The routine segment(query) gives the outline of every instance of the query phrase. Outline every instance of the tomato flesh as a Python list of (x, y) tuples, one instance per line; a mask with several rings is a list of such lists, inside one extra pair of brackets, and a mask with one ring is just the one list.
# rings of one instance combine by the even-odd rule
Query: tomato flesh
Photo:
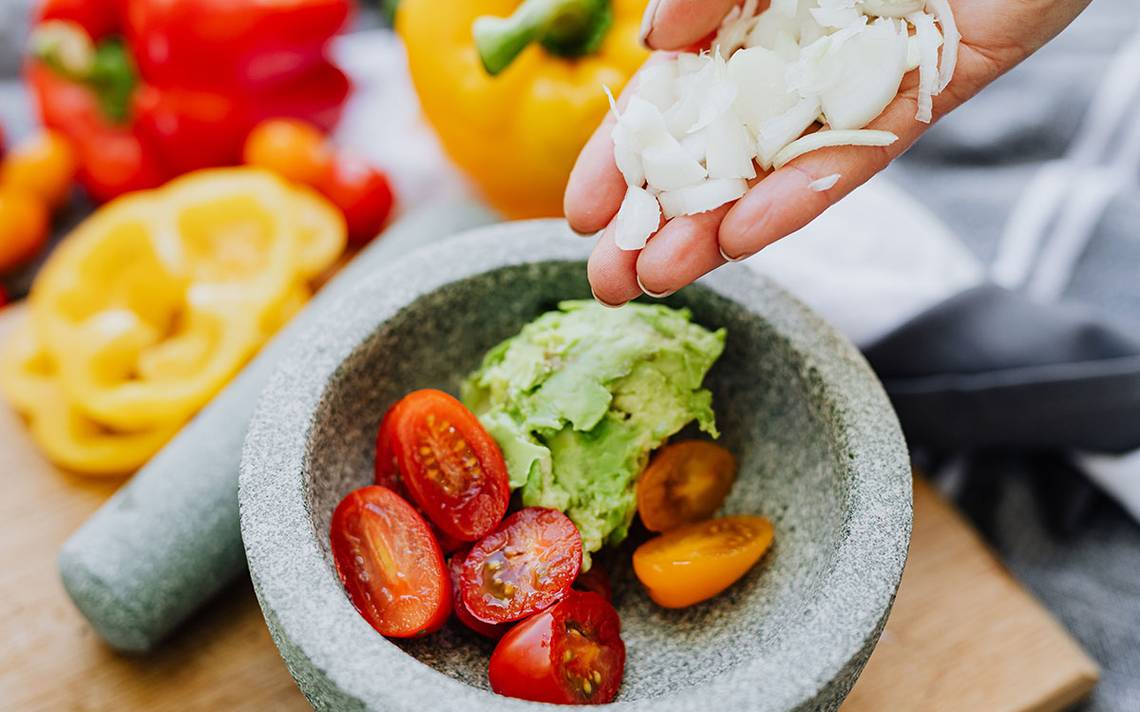
[(647, 590), (652, 600), (666, 608), (681, 608), (706, 600), (722, 592), (748, 572), (769, 548), (773, 539), (773, 526), (766, 518), (752, 516), (736, 516), (721, 518), (684, 526), (652, 539), (638, 547), (633, 556), (634, 571)]
[(532, 701), (559, 704), (604, 704), (613, 701), (621, 685), (626, 655), (624, 643), (620, 636), (620, 620), (614, 608), (597, 593), (572, 591), (561, 602), (511, 629), (501, 640), (492, 654), (489, 670), (491, 688), (498, 694)]
[[(391, 433), (386, 444), (394, 449), (400, 477), (414, 501), (442, 533), (456, 540), (470, 542), (480, 539), (499, 524), (506, 512), (510, 495), (507, 468), (498, 445), (472, 413), (452, 396), (437, 390), (421, 390), (408, 395), (396, 405), (392, 414)], [(377, 458), (377, 468), (388, 467)]]
[(390, 489), (374, 485), (355, 490), (343, 499), (334, 512), (330, 529), (330, 542), (337, 572), (353, 604), (365, 619), (382, 635), (395, 638), (416, 637), (438, 630), (446, 621), (451, 611), (451, 594), (449, 578), (441, 550), (428, 525), (410, 504)]
[(448, 563), (448, 567), (452, 585), (453, 601), (453, 611), (458, 621), (473, 631), (485, 637), (497, 640), (507, 632), (509, 626), (486, 623), (474, 617), (467, 609), (460, 596), (459, 582), (469, 549), (463, 549), (452, 555)]
[(550, 606), (566, 595), (580, 571), (582, 556), (582, 541), (577, 528), (567, 516), (558, 510), (531, 507), (520, 510), (503, 521), (501, 526), (473, 547), (465, 562), (460, 582), (462, 601), (473, 616), (485, 622), (496, 624), (521, 620)]
[(707, 519), (719, 509), (728, 495), (736, 476), (736, 459), (725, 449), (708, 441), (692, 440), (667, 445), (659, 451), (639, 478), (637, 486), (637, 499), (638, 513), (647, 529), (657, 532), (668, 531), (682, 525)]

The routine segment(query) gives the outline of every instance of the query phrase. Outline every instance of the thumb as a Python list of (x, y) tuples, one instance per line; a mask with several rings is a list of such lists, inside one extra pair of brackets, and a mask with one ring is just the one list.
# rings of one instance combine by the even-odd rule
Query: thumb
[(644, 16), (641, 32), (641, 40), (648, 48), (660, 50), (678, 50), (698, 42), (717, 29), (724, 17), (739, 0), (650, 0)]

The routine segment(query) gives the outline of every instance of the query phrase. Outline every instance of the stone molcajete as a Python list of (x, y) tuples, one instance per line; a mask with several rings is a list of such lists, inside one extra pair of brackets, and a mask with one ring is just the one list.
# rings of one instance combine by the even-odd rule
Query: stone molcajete
[[(777, 543), (761, 564), (721, 596), (690, 609), (672, 612), (653, 605), (634, 578), (628, 558), (638, 534), (621, 549), (601, 556), (612, 575), (629, 659), (617, 706), (624, 710), (754, 712), (836, 708), (852, 686), (877, 641), (901, 577), (911, 530), (911, 477), (905, 443), (887, 399), (866, 363), (851, 345), (788, 294), (741, 266), (728, 266), (665, 301), (690, 308), (701, 325), (728, 330), (727, 348), (708, 378), (724, 446), (737, 456), (741, 472), (725, 507), (729, 513), (761, 513), (774, 521)], [(293, 348), (269, 383), (247, 436), (240, 481), (241, 528), (251, 574), (271, 632), (297, 682), (316, 708), (343, 710), (505, 712), (547, 708), (489, 692), (485, 672), (491, 644), (455, 625), (421, 640), (394, 642), (381, 638), (353, 608), (336, 576), (327, 544), (330, 516), (341, 496), (371, 480), (375, 430), (384, 409), (412, 388), (435, 387), (454, 392), (488, 349), (564, 298), (589, 298), (584, 264), (591, 242), (574, 237), (560, 221), (537, 221), (484, 228), (413, 254), (359, 280)]]

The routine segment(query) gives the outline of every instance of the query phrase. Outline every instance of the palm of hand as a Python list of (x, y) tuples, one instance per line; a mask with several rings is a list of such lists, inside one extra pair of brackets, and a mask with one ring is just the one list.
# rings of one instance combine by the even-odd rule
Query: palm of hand
[[(589, 278), (596, 298), (609, 305), (620, 305), (644, 293), (657, 297), (669, 294), (728, 261), (748, 256), (802, 227), (883, 168), (915, 142), (928, 127), (914, 119), (918, 98), (916, 71), (906, 76), (898, 96), (868, 128), (892, 131), (900, 140), (887, 148), (839, 147), (812, 152), (758, 179), (742, 200), (706, 213), (672, 219), (639, 251), (622, 251), (614, 244), (612, 223), (625, 191), (625, 183), (614, 163), (611, 137), (613, 118), (609, 116), (582, 151), (567, 188), (565, 211), (572, 228), (585, 234), (604, 230), (589, 261)], [(934, 101), (935, 120), (948, 113), (1046, 43), (1072, 21), (1092, 0), (950, 0), (962, 38), (954, 80)], [(674, 49), (686, 46), (713, 31), (736, 0), (658, 0), (646, 42), (656, 49)], [(812, 180), (838, 173), (842, 177), (836, 186), (820, 193), (807, 189)]]

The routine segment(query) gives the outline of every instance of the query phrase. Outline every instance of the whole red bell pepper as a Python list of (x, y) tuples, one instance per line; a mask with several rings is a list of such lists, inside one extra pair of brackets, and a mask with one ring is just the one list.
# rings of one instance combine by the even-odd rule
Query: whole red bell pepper
[(266, 118), (282, 117), (302, 119), (328, 131), (337, 123), (352, 87), (346, 75), (327, 58), (328, 43), (350, 18), (350, 0), (46, 0), (40, 5), (27, 75), (45, 125), (65, 133), (75, 145), (80, 162), (80, 180), (95, 200), (107, 200), (128, 191), (153, 187), (179, 174), (201, 168), (239, 163), (245, 138), (253, 127)]

